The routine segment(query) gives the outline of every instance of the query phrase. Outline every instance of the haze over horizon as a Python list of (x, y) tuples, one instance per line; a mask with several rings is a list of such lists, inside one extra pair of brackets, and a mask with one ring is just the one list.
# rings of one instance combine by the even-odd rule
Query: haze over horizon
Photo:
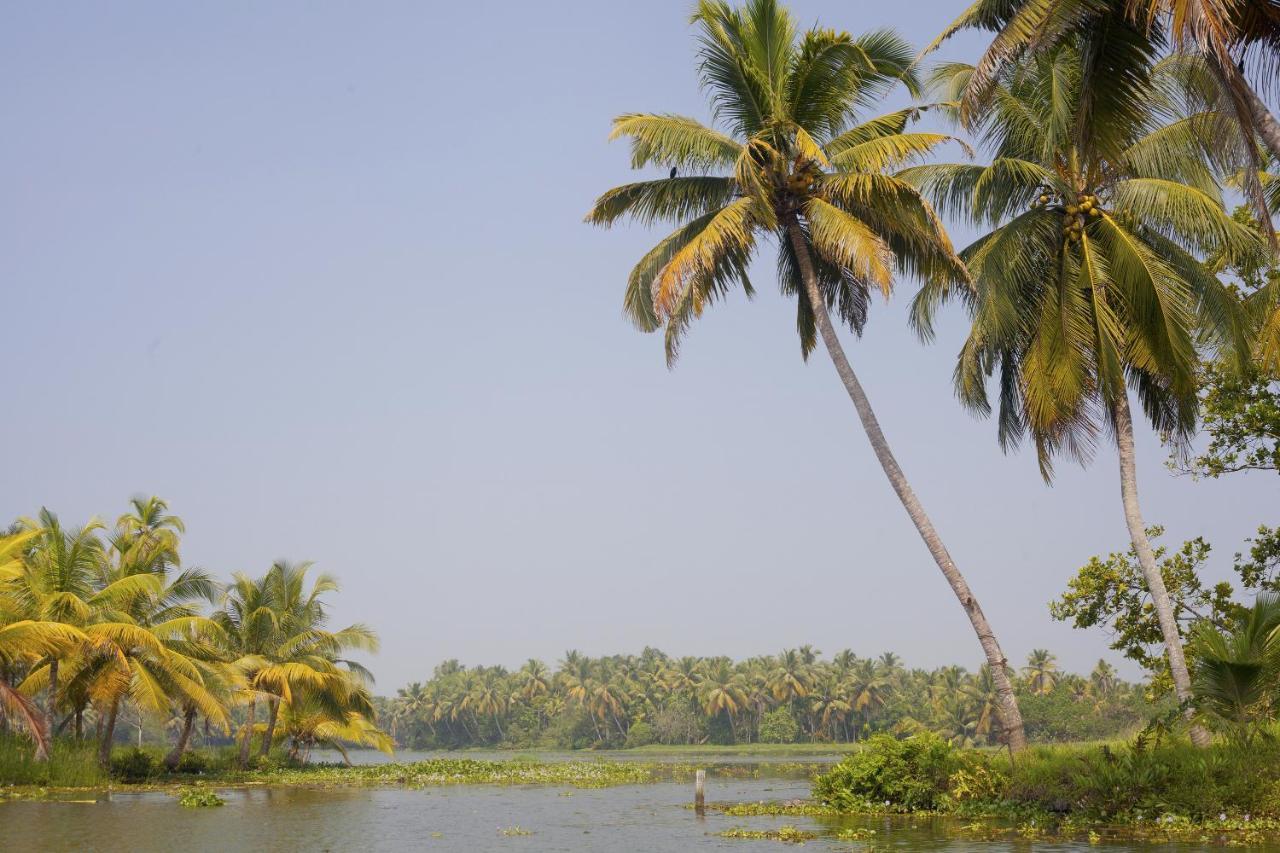
[[(263, 572), (273, 559), (312, 560), (344, 584), (333, 600), (334, 624), (365, 621), (382, 634), (383, 652), (369, 659), (381, 694), (426, 677), (441, 659), (514, 666), (531, 656), (553, 662), (572, 647), (594, 656), (658, 647), (671, 654), (750, 656), (808, 643), (824, 651), (897, 652), (911, 667), (982, 661), (972, 630), (882, 475), (825, 353), (801, 361), (792, 305), (778, 295), (770, 249), (754, 265), (755, 300), (736, 295), (709, 310), (691, 330), (675, 370), (665, 370), (661, 337), (637, 334), (620, 314), (625, 275), (660, 233), (626, 225), (604, 233), (581, 222), (596, 195), (632, 178), (626, 145), (604, 141), (613, 115), (643, 110), (709, 115), (697, 83), (688, 1), (635, 4), (571, 2), (546, 10), (483, 1), (439, 9), (402, 1), (327, 9), (309, 4), (7, 6), (0, 14), (0, 70), (12, 83), (0, 96), (10, 129), (0, 140), (0, 171), (10, 199), (0, 214), (10, 327), (0, 346), (16, 415), (0, 423), (7, 455), (0, 521), (50, 508), (77, 525), (96, 513), (111, 522), (133, 493), (160, 494), (188, 524), (183, 559), (218, 574)], [(865, 337), (848, 347), (895, 452), (1014, 662), (1048, 647), (1068, 670), (1087, 671), (1106, 651), (1107, 636), (1051, 622), (1045, 605), (1090, 556), (1127, 548), (1113, 450), (1103, 441), (1090, 468), (1061, 463), (1052, 489), (1042, 483), (1032, 453), (1001, 454), (992, 422), (970, 418), (953, 396), (950, 371), (966, 325), (959, 307), (946, 311), (936, 342), (921, 345), (904, 320), (914, 283), (903, 280), (891, 305), (875, 304)], [(1231, 557), (1276, 505), (1276, 477), (1261, 472), (1196, 483), (1168, 472), (1158, 438), (1141, 428), (1139, 474), (1147, 521), (1167, 526), (1166, 545), (1202, 535), (1215, 546), (1211, 578), (1227, 577)], [(797, 0), (796, 17), (856, 32), (890, 26), (921, 46), (964, 2), (893, 4)], [(948, 42), (939, 58), (974, 60), (980, 38)], [(949, 222), (958, 246), (973, 234)]]

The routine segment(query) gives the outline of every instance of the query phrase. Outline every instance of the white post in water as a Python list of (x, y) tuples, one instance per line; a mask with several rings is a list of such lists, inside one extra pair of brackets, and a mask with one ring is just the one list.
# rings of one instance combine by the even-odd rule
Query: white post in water
[(695, 776), (695, 811), (698, 816), (703, 816), (705, 813), (705, 770), (697, 769)]

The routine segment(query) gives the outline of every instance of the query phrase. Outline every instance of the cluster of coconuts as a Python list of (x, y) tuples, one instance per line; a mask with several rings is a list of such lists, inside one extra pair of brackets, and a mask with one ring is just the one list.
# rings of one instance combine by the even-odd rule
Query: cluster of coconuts
[(1064, 235), (1071, 242), (1078, 242), (1081, 238), (1087, 219), (1100, 217), (1101, 213), (1097, 197), (1091, 194), (1083, 193), (1077, 198), (1077, 203), (1067, 205), (1064, 209)]
[(792, 172), (787, 176), (786, 181), (787, 188), (794, 194), (802, 195), (811, 190), (821, 172), (819, 165), (814, 161), (797, 158)]
[[(1064, 238), (1071, 242), (1079, 242), (1088, 219), (1100, 217), (1102, 213), (1097, 196), (1085, 192), (1079, 194), (1075, 200), (1062, 206)], [(1062, 204), (1063, 200), (1055, 193), (1046, 190), (1034, 201), (1033, 206), (1042, 207), (1052, 203)]]

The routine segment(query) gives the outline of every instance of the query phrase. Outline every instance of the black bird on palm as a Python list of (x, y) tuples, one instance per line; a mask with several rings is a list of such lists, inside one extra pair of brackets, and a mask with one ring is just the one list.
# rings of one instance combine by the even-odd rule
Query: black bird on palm
[(677, 167), (674, 166), (670, 169), (669, 178), (675, 178), (677, 175)]

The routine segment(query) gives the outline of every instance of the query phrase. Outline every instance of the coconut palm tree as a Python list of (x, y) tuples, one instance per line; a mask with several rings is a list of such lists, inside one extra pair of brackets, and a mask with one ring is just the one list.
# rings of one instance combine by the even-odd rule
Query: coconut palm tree
[(740, 711), (747, 705), (747, 694), (741, 674), (735, 671), (731, 661), (721, 657), (715, 661), (700, 675), (698, 687), (701, 705), (704, 712), (710, 719), (722, 714), (729, 720), (731, 733), (733, 733), (735, 720)]
[[(75, 627), (61, 622), (24, 619), (18, 615), (28, 607), (22, 598), (25, 570), (24, 551), (41, 530), (33, 530), (22, 533), (0, 536), (0, 671), (20, 664), (28, 666), (41, 660), (56, 660), (87, 642), (87, 637)], [(12, 717), (20, 721), (30, 734), (35, 744), (37, 761), (48, 759), (53, 730), (50, 725), (50, 718), (42, 716), (38, 707), (31, 699), (0, 677), (0, 715)]]
[(948, 141), (947, 135), (906, 131), (916, 108), (859, 122), (857, 113), (897, 83), (917, 91), (911, 48), (895, 34), (881, 31), (856, 38), (830, 30), (812, 29), (800, 35), (790, 14), (773, 0), (750, 0), (739, 10), (716, 0), (703, 0), (693, 18), (700, 30), (700, 75), (722, 130), (689, 118), (664, 114), (626, 114), (615, 120), (613, 136), (631, 138), (634, 168), (656, 164), (678, 170), (669, 178), (628, 184), (601, 195), (586, 219), (604, 227), (627, 217), (647, 224), (665, 220), (679, 227), (642, 258), (630, 275), (623, 306), (637, 327), (650, 332), (665, 325), (668, 362), (675, 361), (682, 335), (694, 318), (738, 283), (750, 294), (747, 266), (766, 234), (776, 238), (782, 291), (797, 298), (797, 324), (805, 357), (821, 339), (891, 485), (964, 610), (999, 678), (1010, 745), (1016, 749), (1025, 743), (1015, 697), (1003, 674), (1004, 657), (990, 625), (897, 462), (840, 341), (830, 312), (856, 333), (862, 329), (872, 288), (889, 295), (896, 274), (909, 273), (941, 284), (965, 281), (966, 274), (933, 210), (914, 189), (888, 172)]
[(1114, 667), (1105, 661), (1100, 659), (1089, 677), (1090, 683), (1095, 694), (1101, 699), (1105, 699), (1113, 693), (1118, 683), (1117, 673)]
[(1046, 649), (1034, 649), (1028, 656), (1027, 664), (1023, 669), (1023, 675), (1028, 685), (1035, 694), (1046, 695), (1052, 692), (1058, 681), (1059, 674), (1055, 656)]
[[(1052, 477), (1052, 457), (1061, 452), (1086, 461), (1103, 426), (1116, 438), (1124, 516), (1159, 618), (1179, 702), (1190, 701), (1190, 682), (1169, 596), (1148, 541), (1138, 499), (1129, 386), (1133, 387), (1151, 424), (1177, 442), (1192, 435), (1197, 417), (1196, 376), (1201, 343), (1213, 343), (1230, 354), (1247, 353), (1246, 325), (1238, 300), (1201, 265), (1194, 253), (1220, 252), (1235, 257), (1255, 256), (1264, 249), (1256, 234), (1226, 214), (1213, 174), (1199, 156), (1199, 142), (1165, 130), (1176, 109), (1147, 78), (1145, 87), (1130, 79), (1125, 85), (1143, 96), (1144, 113), (1127, 104), (1111, 115), (1095, 100), (1086, 112), (1082, 93), (1090, 86), (1082, 59), (1102, 48), (1075, 41), (1006, 69), (996, 85), (992, 109), (967, 123), (992, 157), (991, 164), (919, 165), (902, 173), (948, 209), (991, 231), (961, 252), (977, 282), (974, 291), (956, 291), (927, 284), (916, 299), (915, 320), (927, 334), (937, 303), (958, 292), (971, 312), (973, 327), (959, 358), (955, 381), (961, 398), (974, 412), (989, 413), (986, 379), (999, 374), (999, 441), (1008, 450), (1029, 432), (1046, 480)], [(964, 92), (975, 70), (954, 63), (939, 69), (934, 80), (949, 98)], [(1130, 33), (1129, 51), (1144, 50), (1140, 36)], [(1204, 732), (1193, 729), (1197, 742), (1207, 742)], [(1108, 51), (1122, 38), (1114, 32)]]

